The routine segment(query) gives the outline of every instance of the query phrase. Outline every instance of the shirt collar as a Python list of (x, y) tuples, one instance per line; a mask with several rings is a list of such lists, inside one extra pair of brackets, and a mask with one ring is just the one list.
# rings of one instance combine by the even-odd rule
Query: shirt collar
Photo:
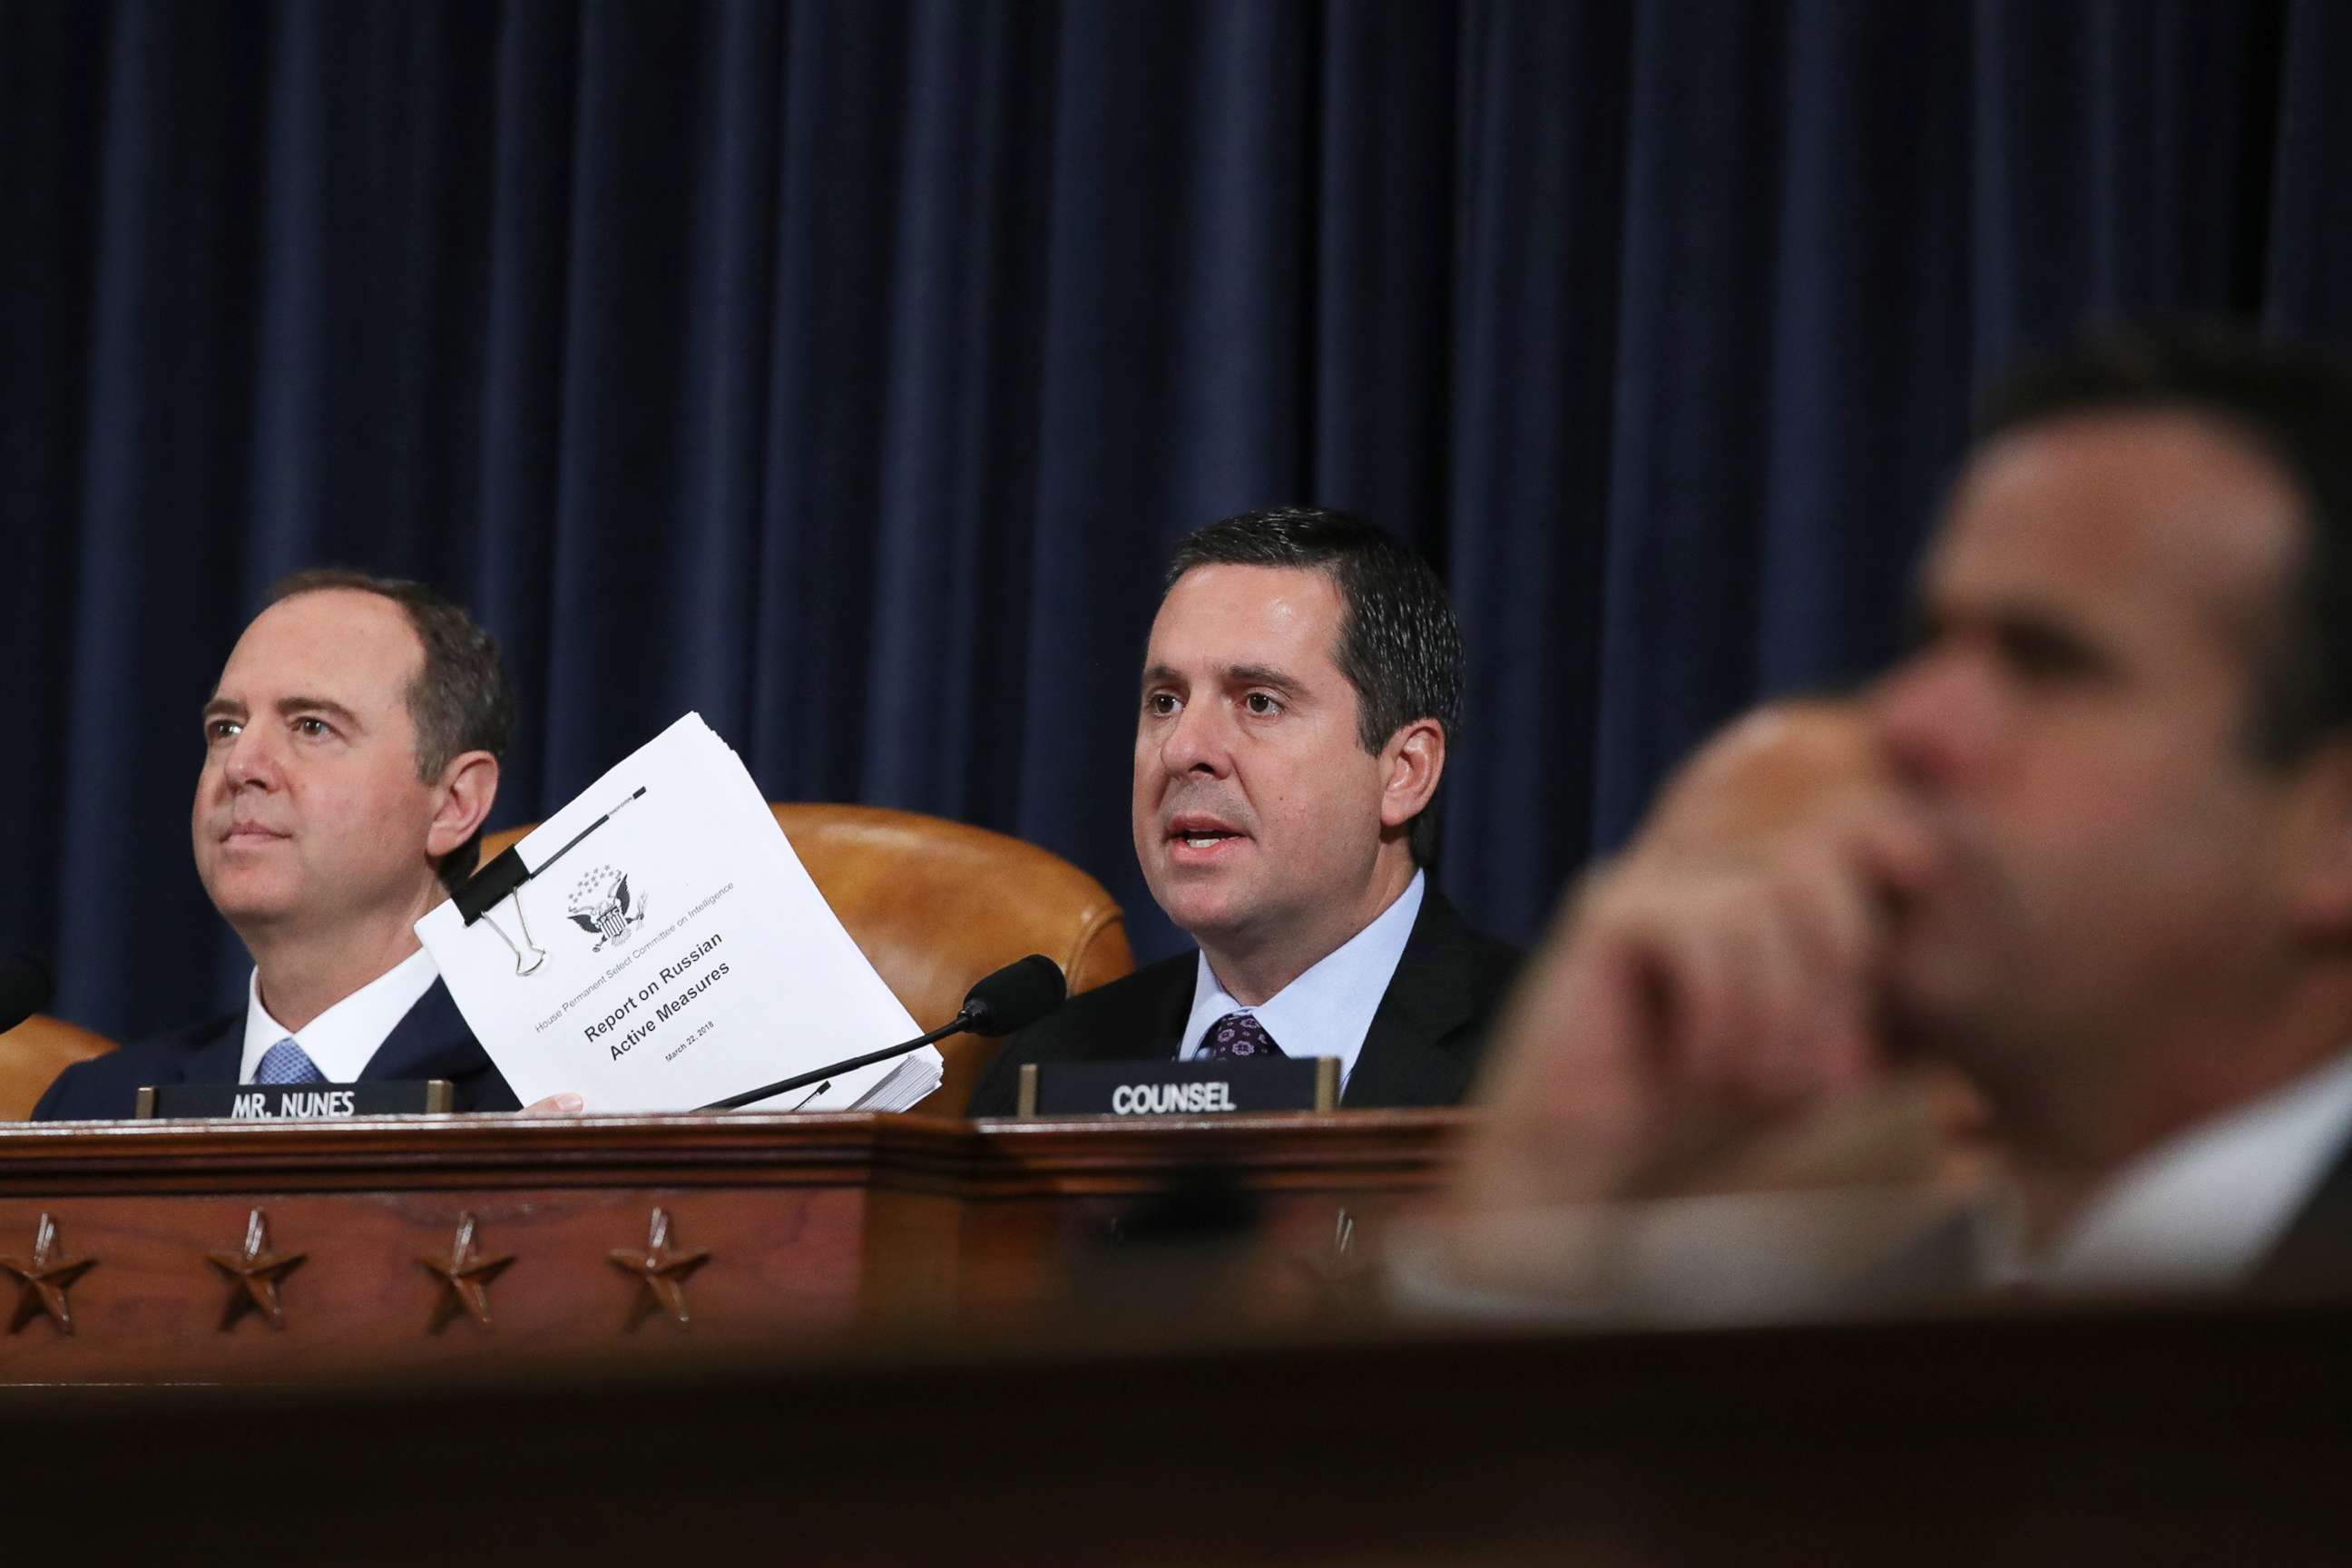
[(1417, 869), (1405, 889), (1368, 925), (1262, 1005), (1246, 1006), (1233, 998), (1214, 974), (1204, 953), (1198, 958), (1194, 998), (1180, 1046), (1180, 1058), (1196, 1056), (1210, 1025), (1231, 1012), (1254, 1013), (1282, 1053), (1294, 1058), (1327, 1056), (1338, 1058), (1343, 1088), (1353, 1068), (1367, 1034), (1406, 947), (1424, 896), (1424, 874)]
[(259, 994), (257, 968), (249, 982), (245, 1036), (238, 1082), (251, 1083), (258, 1062), (268, 1048), (290, 1036), (317, 1066), (329, 1083), (354, 1082), (391, 1032), (440, 977), (429, 952), (421, 947), (405, 960), (329, 1007), (299, 1031), (289, 1031), (270, 1016)]
[(2317, 1185), (2352, 1131), (2352, 1048), (2263, 1098), (2201, 1124), (2141, 1157), (2117, 1176), (2028, 1273), (2038, 1281), (2063, 1288), (2209, 1289), (2236, 1284), (2266, 1255)]

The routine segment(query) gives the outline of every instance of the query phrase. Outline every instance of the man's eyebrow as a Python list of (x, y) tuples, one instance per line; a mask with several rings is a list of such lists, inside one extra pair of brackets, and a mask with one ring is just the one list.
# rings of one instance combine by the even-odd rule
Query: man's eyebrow
[(279, 700), (275, 705), (276, 710), (282, 716), (291, 717), (298, 714), (319, 714), (331, 718), (354, 730), (362, 728), (356, 714), (347, 707), (331, 699), (312, 696), (292, 695)]
[(1990, 638), (2008, 658), (2044, 671), (2071, 670), (2081, 673), (2113, 673), (2118, 666), (2118, 654), (2111, 640), (2064, 607), (2029, 595), (2009, 595), (1949, 606), (1927, 605), (1922, 612), (1915, 650), (1954, 637), (1966, 635)]
[(236, 700), (216, 695), (205, 704), (200, 716), (203, 721), (208, 722), (215, 718), (242, 716), (246, 711), (244, 705)]
[(2112, 668), (2116, 658), (2110, 644), (2077, 620), (2038, 605), (2023, 604), (1997, 607), (1988, 618), (1990, 629), (2012, 657), (2025, 657), (2043, 665), (2063, 664), (2089, 669)]
[[(1219, 667), (1216, 673), (1221, 682), (1227, 685), (1272, 687), (1292, 696), (1301, 693), (1305, 689), (1297, 677), (1276, 667), (1260, 664), (1237, 664)], [(1145, 688), (1166, 684), (1182, 684), (1186, 677), (1172, 667), (1163, 664), (1153, 664), (1142, 671), (1141, 683)]]
[(1295, 694), (1302, 689), (1300, 683), (1290, 674), (1275, 667), (1254, 664), (1226, 666), (1223, 675), (1228, 684), (1273, 687), (1286, 693)]
[(1997, 632), (2004, 628), (2025, 626), (2063, 626), (2067, 618), (2061, 608), (2031, 595), (2002, 594), (1949, 602), (1923, 602), (1916, 614), (1921, 631), (1931, 639), (1978, 630)]

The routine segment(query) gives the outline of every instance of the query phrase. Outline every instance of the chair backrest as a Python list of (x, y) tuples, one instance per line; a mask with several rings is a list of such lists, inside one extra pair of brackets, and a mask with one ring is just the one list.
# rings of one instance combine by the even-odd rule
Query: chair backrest
[[(1060, 963), (1072, 994), (1126, 974), (1133, 966), (1121, 910), (1097, 879), (1047, 850), (1003, 834), (922, 814), (852, 805), (772, 804), (774, 816), (821, 892), (885, 982), (925, 1030), (953, 1018), (971, 984), (986, 973), (1031, 952), (1043, 952)], [(947, 1076), (921, 1110), (957, 1116), (1001, 1042), (962, 1035), (940, 1044)], [(481, 849), (485, 862), (530, 830), (528, 825), (488, 836)]]
[(113, 1040), (56, 1017), (36, 1014), (0, 1037), (0, 1121), (26, 1120), (48, 1086), (65, 1068), (113, 1048)]

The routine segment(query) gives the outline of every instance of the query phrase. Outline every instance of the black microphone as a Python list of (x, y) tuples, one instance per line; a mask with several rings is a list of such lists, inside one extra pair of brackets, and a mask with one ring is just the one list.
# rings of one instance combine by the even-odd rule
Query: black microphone
[(10, 1030), (47, 1005), (52, 994), (52, 979), (46, 966), (29, 956), (16, 955), (0, 961), (0, 1032)]
[(700, 1108), (703, 1111), (731, 1110), (910, 1052), (955, 1034), (968, 1031), (990, 1037), (1007, 1035), (1044, 1017), (1066, 999), (1066, 980), (1057, 963), (1042, 954), (1032, 954), (986, 975), (971, 988), (957, 1016), (941, 1026), (906, 1042), (812, 1070), (726, 1098)]
[(958, 1017), (966, 1021), (961, 1026), (985, 1037), (1003, 1037), (1038, 1021), (1061, 1005), (1066, 996), (1066, 981), (1059, 965), (1043, 954), (1031, 954), (981, 979), (968, 993)]

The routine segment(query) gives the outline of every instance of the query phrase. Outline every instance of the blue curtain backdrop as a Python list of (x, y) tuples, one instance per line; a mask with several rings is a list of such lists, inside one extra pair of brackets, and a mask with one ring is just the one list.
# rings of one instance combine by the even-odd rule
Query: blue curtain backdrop
[(55, 953), (65, 1015), (124, 1035), (234, 999), (246, 965), (194, 882), (184, 826), (209, 681), (267, 584), (292, 567), (333, 561), (436, 580), (501, 637), (524, 700), (499, 820), (531, 819), (688, 707), (732, 740), (771, 795), (913, 806), (1022, 834), (1087, 866), (1122, 897), (1148, 953), (1174, 945), (1134, 872), (1125, 821), (1134, 671), (1164, 549), (1185, 529), (1244, 506), (1309, 499), (1360, 509), (1420, 542), (1452, 581), (1470, 638), (1469, 722), (1451, 768), (1444, 882), (1485, 925), (1525, 938), (1586, 855), (1616, 840), (1693, 739), (1758, 694), (1853, 674), (1890, 650), (1906, 566), (1983, 382), (2019, 347), (2099, 318), (2228, 310), (2317, 342), (2352, 345), (2352, 8), (2329, 0), (1487, 3), (888, 4), (0, 3), (0, 492), (14, 766), (0, 771), (0, 944)]

